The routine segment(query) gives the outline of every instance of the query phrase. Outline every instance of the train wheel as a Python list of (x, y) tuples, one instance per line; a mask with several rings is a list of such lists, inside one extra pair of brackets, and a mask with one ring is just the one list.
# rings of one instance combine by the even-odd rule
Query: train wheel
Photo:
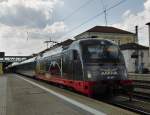
[(60, 84), (59, 87), (63, 89), (66, 88), (64, 86)]
[(107, 93), (105, 93), (109, 95), (107, 96), (111, 98), (114, 97), (114, 90), (112, 86), (107, 88)]
[(132, 93), (133, 92), (128, 92), (129, 100), (130, 101), (132, 101), (133, 96)]

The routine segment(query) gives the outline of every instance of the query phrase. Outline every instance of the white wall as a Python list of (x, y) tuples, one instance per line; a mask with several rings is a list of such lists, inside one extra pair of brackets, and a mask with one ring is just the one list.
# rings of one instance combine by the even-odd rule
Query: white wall
[(133, 58), (131, 58), (131, 54), (135, 51), (128, 50), (124, 50), (122, 51), (124, 56), (125, 62), (128, 72), (135, 72), (135, 59)]
[[(136, 68), (135, 65), (135, 58), (131, 58), (132, 53), (136, 51), (134, 50), (122, 50), (122, 52), (124, 56), (125, 62), (128, 72), (134, 73)], [(144, 53), (143, 58), (144, 68), (148, 68), (148, 50), (140, 50), (139, 53), (140, 55), (142, 51)], [(141, 63), (141, 56), (139, 56), (139, 63)]]

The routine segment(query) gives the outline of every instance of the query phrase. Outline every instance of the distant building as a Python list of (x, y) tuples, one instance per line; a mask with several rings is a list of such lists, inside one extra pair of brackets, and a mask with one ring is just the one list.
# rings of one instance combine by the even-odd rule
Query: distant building
[(113, 27), (103, 26), (96, 26), (92, 28), (74, 37), (76, 40), (84, 38), (101, 38), (108, 39), (113, 41), (119, 45), (129, 43), (136, 43), (137, 41), (137, 39), (136, 34), (123, 30)]
[(120, 49), (121, 49), (124, 56), (126, 65), (128, 72), (138, 73), (142, 73), (147, 71), (149, 65), (148, 64), (149, 52), (149, 48), (138, 44), (136, 43), (130, 43), (126, 44), (120, 45)]

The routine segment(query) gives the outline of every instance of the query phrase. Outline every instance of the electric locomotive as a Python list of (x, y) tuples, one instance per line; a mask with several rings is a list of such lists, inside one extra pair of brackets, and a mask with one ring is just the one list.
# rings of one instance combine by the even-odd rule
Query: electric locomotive
[(126, 68), (124, 58), (118, 46), (114, 43), (110, 41), (96, 38), (90, 38), (88, 39), (83, 39), (74, 41), (70, 44), (64, 45), (65, 44), (60, 44), (56, 45), (48, 51), (41, 53), (36, 57), (20, 64), (14, 66), (16, 72), (26, 75), (30, 73), (30, 76), (34, 76), (39, 79), (45, 80), (56, 84), (71, 88), (74, 90), (86, 95), (91, 96), (96, 96), (104, 94), (119, 94), (120, 92), (124, 92), (130, 95), (133, 89), (132, 86), (132, 81), (128, 79), (127, 71)]

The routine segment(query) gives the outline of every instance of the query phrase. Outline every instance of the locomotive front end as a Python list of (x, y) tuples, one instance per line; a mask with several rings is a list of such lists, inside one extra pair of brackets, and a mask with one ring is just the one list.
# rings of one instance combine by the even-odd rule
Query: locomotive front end
[(84, 68), (84, 74), (86, 81), (86, 82), (90, 82), (91, 85), (89, 86), (91, 89), (90, 93), (93, 95), (100, 95), (104, 94), (111, 95), (118, 94), (122, 92), (127, 92), (125, 93), (131, 92), (130, 87), (132, 87), (132, 84), (130, 80), (128, 80), (128, 77), (126, 68), (123, 56), (118, 46), (109, 41), (103, 40), (94, 40), (90, 41), (91, 40), (84, 42), (81, 43), (82, 48), (82, 52)]

